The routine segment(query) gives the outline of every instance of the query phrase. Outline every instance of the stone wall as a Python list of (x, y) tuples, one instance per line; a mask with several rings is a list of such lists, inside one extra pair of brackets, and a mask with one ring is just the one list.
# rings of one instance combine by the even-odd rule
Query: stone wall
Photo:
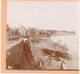
[(20, 57), (23, 51), (23, 41), (19, 40), (21, 41), (19, 41), (15, 43), (10, 46), (9, 45), (6, 49), (6, 66), (8, 69), (8, 66), (13, 67), (14, 65)]

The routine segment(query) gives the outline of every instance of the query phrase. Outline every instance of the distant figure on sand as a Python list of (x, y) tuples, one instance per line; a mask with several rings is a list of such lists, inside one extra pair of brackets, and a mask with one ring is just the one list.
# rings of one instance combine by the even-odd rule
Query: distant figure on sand
[(65, 62), (64, 64), (64, 59), (61, 64), (60, 69), (67, 69), (66, 64)]

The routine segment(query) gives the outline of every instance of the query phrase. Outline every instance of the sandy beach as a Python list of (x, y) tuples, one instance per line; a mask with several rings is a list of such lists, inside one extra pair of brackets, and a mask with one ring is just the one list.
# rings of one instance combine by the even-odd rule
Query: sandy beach
[[(76, 35), (72, 35), (70, 36), (57, 36), (53, 37), (53, 36), (50, 38), (46, 38), (47, 40), (47, 42), (46, 42), (42, 40), (40, 43), (32, 44), (32, 48), (31, 48), (35, 58), (36, 62), (37, 62), (41, 60), (43, 63), (41, 64), (40, 62), (39, 66), (42, 68), (40, 69), (60, 69), (61, 63), (64, 59), (66, 69), (79, 69), (79, 55), (78, 57), (79, 53), (79, 49), (78, 38)], [(61, 58), (61, 61), (57, 61), (53, 58), (49, 57), (49, 55), (45, 55), (42, 51), (43, 48), (46, 48), (52, 50), (56, 50), (61, 51), (59, 50), (65, 50), (66, 49), (68, 54), (71, 56), (71, 60), (68, 60)], [(56, 49), (54, 47), (55, 43), (57, 43)], [(62, 48), (60, 48), (61, 45)]]

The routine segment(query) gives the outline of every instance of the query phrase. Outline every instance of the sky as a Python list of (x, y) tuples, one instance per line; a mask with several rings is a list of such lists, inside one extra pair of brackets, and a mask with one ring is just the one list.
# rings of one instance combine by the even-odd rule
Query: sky
[(79, 6), (78, 2), (73, 1), (75, 2), (68, 1), (70, 2), (61, 2), (47, 1), (48, 2), (40, 1), (33, 1), (35, 2), (31, 1), (33, 2), (29, 1), (7, 1), (7, 24), (11, 25), (9, 26), (20, 27), (18, 26), (22, 25), (27, 28), (30, 27), (35, 27), (39, 29), (49, 29), (53, 30), (53, 29), (57, 30), (61, 30), (74, 31), (77, 33), (78, 33), (79, 19)]

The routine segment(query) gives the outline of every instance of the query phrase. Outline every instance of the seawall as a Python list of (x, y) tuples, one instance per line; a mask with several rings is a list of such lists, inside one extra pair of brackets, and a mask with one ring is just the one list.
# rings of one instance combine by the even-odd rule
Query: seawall
[(14, 65), (20, 57), (23, 51), (23, 40), (22, 42), (21, 40), (13, 44), (6, 48), (6, 65), (8, 69), (8, 65), (9, 66), (13, 67)]
[(21, 40), (19, 41), (8, 47), (7, 46), (6, 52), (6, 56), (7, 54), (6, 59), (6, 68), (9, 69), (22, 69), (20, 70), (24, 69), (28, 70), (31, 69), (29, 70), (34, 69), (39, 69), (35, 64), (34, 57), (30, 48), (28, 44), (28, 41), (26, 40), (27, 41)]

